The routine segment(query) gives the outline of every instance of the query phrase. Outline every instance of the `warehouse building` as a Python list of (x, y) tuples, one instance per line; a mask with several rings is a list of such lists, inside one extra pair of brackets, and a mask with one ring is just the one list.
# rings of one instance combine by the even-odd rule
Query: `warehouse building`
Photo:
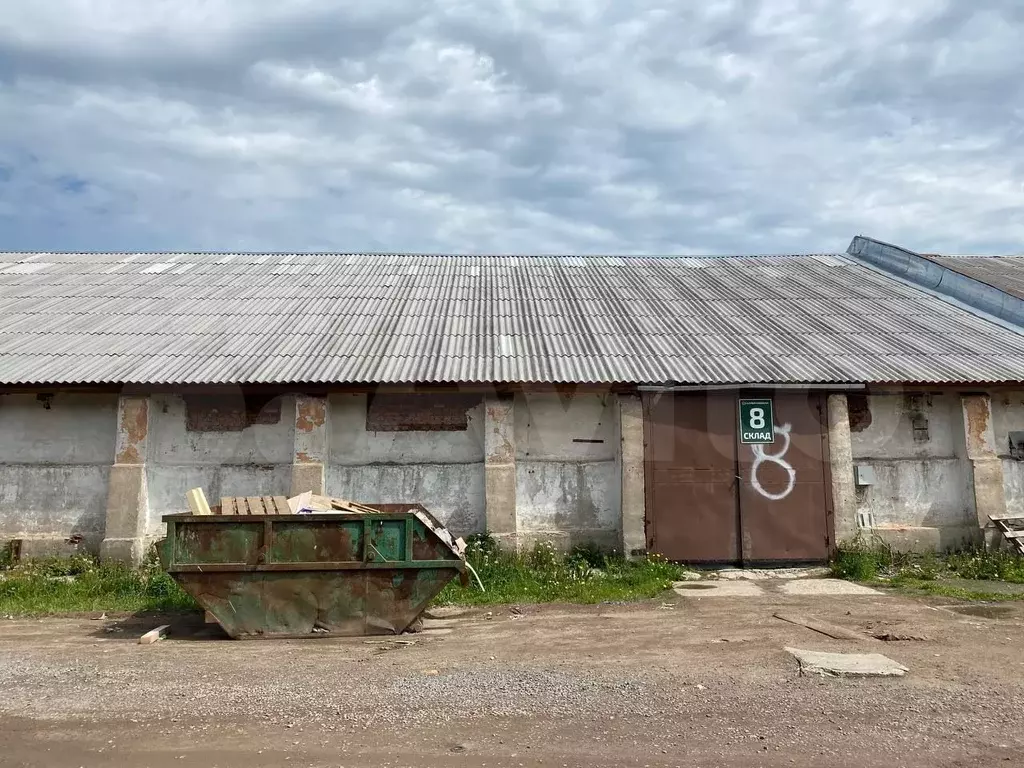
[(837, 541), (863, 532), (909, 548), (939, 548), (983, 540), (989, 515), (1024, 510), (1024, 297), (925, 256), (857, 237), (846, 253), (748, 257), (665, 258), (304, 254), (0, 253), (0, 540), (17, 540), (27, 555), (74, 544), (114, 559), (137, 560), (162, 530), (161, 515), (184, 509), (186, 490), (201, 485), (210, 498), (321, 492), (366, 502), (421, 502), (460, 535), (487, 530), (510, 546), (594, 544), (632, 554), (654, 551), (686, 561), (761, 563), (823, 560)]

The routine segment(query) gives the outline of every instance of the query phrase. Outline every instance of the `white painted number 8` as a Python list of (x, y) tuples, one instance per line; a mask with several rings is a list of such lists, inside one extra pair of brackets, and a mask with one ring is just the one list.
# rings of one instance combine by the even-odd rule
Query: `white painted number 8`
[(760, 430), (765, 428), (766, 424), (765, 417), (765, 411), (761, 408), (752, 408), (749, 413), (750, 427), (755, 430)]

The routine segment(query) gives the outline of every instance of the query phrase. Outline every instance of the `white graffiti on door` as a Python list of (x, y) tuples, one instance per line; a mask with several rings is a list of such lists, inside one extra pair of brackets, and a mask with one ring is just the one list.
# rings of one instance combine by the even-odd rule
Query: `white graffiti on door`
[[(751, 446), (755, 462), (751, 465), (750, 483), (754, 490), (767, 499), (775, 501), (784, 499), (791, 493), (795, 485), (796, 473), (794, 469), (784, 458), (790, 446), (790, 438), (791, 424), (787, 423), (781, 426), (775, 426), (775, 433), (783, 437), (783, 446), (777, 453), (769, 454), (765, 452), (765, 445), (756, 444)], [(777, 493), (772, 493), (763, 488), (758, 478), (758, 470), (765, 461), (776, 464), (786, 472), (788, 480), (785, 489)]]

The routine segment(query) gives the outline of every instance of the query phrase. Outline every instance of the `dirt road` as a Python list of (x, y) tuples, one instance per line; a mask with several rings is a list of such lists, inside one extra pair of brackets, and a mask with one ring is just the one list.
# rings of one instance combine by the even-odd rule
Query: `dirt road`
[[(237, 642), (223, 639), (195, 617), (175, 620), (175, 635), (153, 646), (137, 645), (136, 638), (160, 620), (0, 620), (0, 766), (222, 766), (743, 766), (975, 766), (1024, 764), (1024, 615), (1017, 606), (983, 617), (890, 596), (792, 597), (774, 593), (762, 598), (676, 598), (639, 605), (478, 610), (449, 620), (450, 628), (407, 637), (410, 645), (351, 639)], [(850, 680), (799, 676), (796, 662), (781, 649), (786, 645), (821, 650), (882, 652), (912, 669), (903, 679)], [(892, 629), (929, 637), (923, 642), (838, 641), (771, 617), (778, 609), (812, 616), (853, 629)]]

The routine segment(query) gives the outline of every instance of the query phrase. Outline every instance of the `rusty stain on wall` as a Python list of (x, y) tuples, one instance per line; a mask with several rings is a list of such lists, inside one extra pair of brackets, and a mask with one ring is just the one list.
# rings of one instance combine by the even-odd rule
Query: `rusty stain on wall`
[(990, 410), (984, 396), (969, 396), (963, 398), (963, 405), (966, 422), (967, 445), (971, 456), (975, 453), (989, 453), (988, 442), (986, 438), (986, 433), (989, 427), (989, 420)]
[(509, 422), (512, 418), (512, 413), (509, 407), (503, 403), (493, 404), (486, 405), (486, 423), (493, 425), (491, 429), (491, 435), (487, 437), (487, 447), (485, 459), (488, 463), (495, 464), (513, 463), (515, 454), (515, 445), (510, 437), (513, 433), (514, 426)]
[(126, 398), (122, 402), (120, 430), (124, 440), (119, 440), (119, 449), (115, 459), (117, 464), (140, 464), (144, 462), (138, 446), (146, 440), (148, 432), (148, 398)]
[[(326, 399), (317, 397), (298, 397), (297, 403), (295, 430), (308, 433), (313, 431), (318, 427), (323, 426), (326, 420)], [(300, 457), (305, 454), (296, 454)]]

